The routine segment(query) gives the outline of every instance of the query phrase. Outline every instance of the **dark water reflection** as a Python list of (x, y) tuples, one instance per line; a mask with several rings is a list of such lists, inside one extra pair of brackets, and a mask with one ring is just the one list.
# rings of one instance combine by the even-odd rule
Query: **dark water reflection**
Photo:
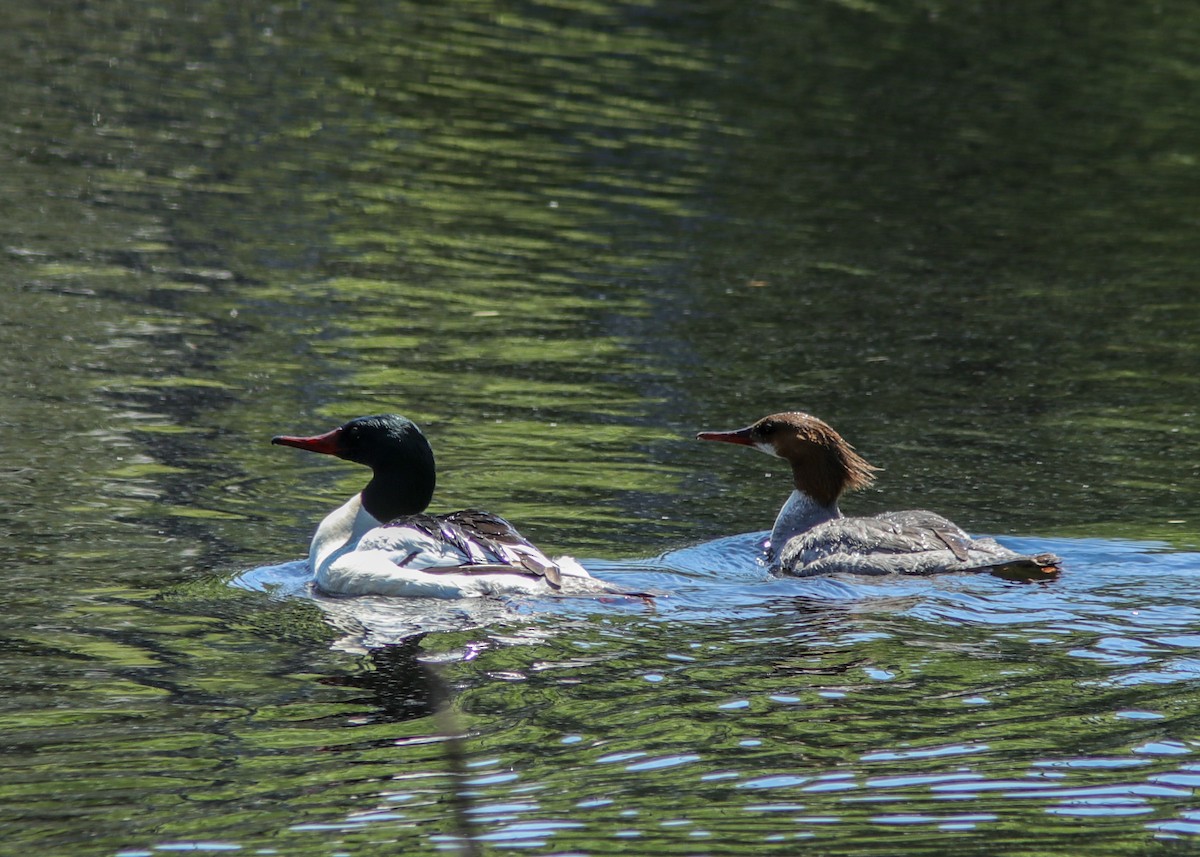
[[(465, 624), (488, 621), (487, 635), (427, 637), (426, 657), (457, 639), (443, 674), (460, 689), (455, 706), (473, 730), (466, 813), (483, 842), (569, 853), (617, 851), (625, 838), (637, 839), (637, 849), (694, 849), (699, 853), (794, 853), (797, 841), (810, 840), (832, 853), (924, 853), (946, 847), (946, 833), (964, 853), (997, 853), (1033, 841), (1050, 850), (1106, 849), (1136, 829), (1142, 838), (1196, 833), (1191, 797), (1200, 777), (1195, 764), (1197, 604), (1184, 593), (1200, 562), (1194, 554), (1155, 555), (1150, 544), (1049, 540), (1075, 570), (1053, 581), (1025, 585), (983, 576), (903, 580), (772, 580), (752, 561), (758, 538), (739, 537), (635, 563), (593, 563), (596, 572), (639, 585), (671, 583), (672, 594), (649, 609), (609, 609), (601, 620), (578, 606), (514, 605), (509, 615), (459, 616)], [(436, 799), (437, 791), (406, 786), (381, 790), (338, 822), (344, 830), (363, 824), (362, 812), (382, 825), (418, 823), (407, 807)], [(358, 603), (352, 608), (378, 635), (398, 620), (400, 610)], [(617, 842), (596, 843), (597, 830)]]
[[(332, 6), (105, 2), (9, 4), (0, 37), (0, 289), (0, 394), (5, 450), (0, 492), (8, 611), (0, 627), (0, 852), (135, 856), (181, 850), (364, 855), (453, 851), (468, 833), (483, 852), (572, 853), (1137, 853), (1159, 839), (1194, 848), (1199, 657), (1196, 290), (1196, 11), (1188, 4), (997, 4), (355, 3)], [(279, 455), (265, 440), (385, 409), (403, 411), (424, 425), (440, 458), (438, 509), (477, 505), (501, 511), (547, 549), (579, 554), (596, 573), (670, 595), (646, 601), (411, 604), (314, 598), (297, 563), (315, 520), (363, 476), (335, 463)], [(1058, 550), (1068, 566), (1053, 580), (772, 580), (754, 560), (754, 535), (772, 520), (787, 480), (767, 459), (694, 445), (690, 435), (798, 406), (827, 417), (885, 472), (854, 510), (928, 506), (1021, 548)]]

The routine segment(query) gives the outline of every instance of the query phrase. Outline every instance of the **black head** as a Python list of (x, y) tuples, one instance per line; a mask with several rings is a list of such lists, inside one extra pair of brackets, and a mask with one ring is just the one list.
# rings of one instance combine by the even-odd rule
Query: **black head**
[(272, 443), (334, 456), (370, 467), (374, 472), (374, 477), (363, 493), (364, 505), (379, 520), (389, 520), (401, 514), (413, 514), (423, 511), (431, 500), (436, 480), (435, 463), (432, 449), (417, 425), (405, 417), (395, 414), (383, 414), (356, 418), (327, 433), (309, 437), (279, 436), (272, 438)]

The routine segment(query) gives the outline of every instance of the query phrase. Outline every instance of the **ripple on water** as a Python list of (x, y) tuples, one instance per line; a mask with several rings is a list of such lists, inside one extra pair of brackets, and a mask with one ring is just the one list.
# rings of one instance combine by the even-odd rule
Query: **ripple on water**
[[(477, 760), (464, 784), (480, 839), (496, 847), (569, 849), (597, 825), (618, 840), (635, 839), (647, 850), (663, 847), (675, 836), (736, 840), (752, 828), (761, 844), (832, 840), (834, 830), (927, 830), (941, 836), (1004, 835), (1013, 823), (1048, 837), (1070, 837), (1080, 819), (1137, 827), (1161, 838), (1188, 837), (1200, 831), (1200, 816), (1184, 807), (1200, 777), (1189, 759), (1197, 743), (1187, 718), (1200, 704), (1194, 687), (1200, 664), (1189, 652), (1198, 639), (1188, 622), (1200, 615), (1189, 584), (1193, 561), (1155, 552), (1170, 562), (1122, 565), (1130, 557), (1147, 558), (1128, 543), (1058, 541), (1048, 546), (1066, 558), (1066, 570), (1056, 579), (1027, 584), (974, 575), (888, 580), (774, 578), (756, 559), (761, 534), (746, 534), (639, 561), (586, 563), (595, 574), (665, 590), (651, 606), (615, 610), (594, 602), (546, 600), (516, 605), (456, 605), (432, 616), (448, 628), (475, 629), (470, 657), (429, 653), (454, 670), (489, 753)], [(412, 629), (404, 606), (385, 600), (355, 604), (362, 643)], [(310, 597), (295, 567), (281, 566), (238, 579), (242, 586)], [(670, 792), (671, 817), (644, 818), (640, 793)], [(541, 711), (553, 712), (554, 731), (527, 734)], [(388, 824), (386, 815), (365, 814), (356, 823)], [(315, 599), (334, 621), (350, 622), (332, 606)]]

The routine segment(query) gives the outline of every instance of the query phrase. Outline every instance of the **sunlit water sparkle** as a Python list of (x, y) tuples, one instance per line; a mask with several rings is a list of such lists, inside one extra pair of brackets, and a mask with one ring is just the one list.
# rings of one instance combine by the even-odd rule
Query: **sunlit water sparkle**
[[(472, 643), (444, 663), (472, 720), (473, 739), (494, 752), (466, 782), (471, 824), (480, 841), (532, 848), (569, 848), (594, 820), (624, 819), (611, 835), (662, 842), (716, 835), (728, 840), (740, 814), (763, 847), (812, 838), (836, 851), (873, 829), (881, 841), (900, 828), (982, 835), (964, 846), (986, 849), (987, 838), (1020, 817), (1046, 835), (1068, 835), (1070, 821), (1138, 818), (1149, 836), (1170, 838), (1200, 832), (1190, 800), (1200, 780), (1193, 702), (1200, 666), (1190, 628), (1200, 626), (1200, 601), (1191, 594), (1200, 556), (1144, 542), (1003, 538), (1016, 551), (1058, 551), (1064, 571), (1049, 581), (1013, 582), (986, 575), (794, 578), (771, 576), (759, 559), (763, 532), (689, 546), (645, 561), (584, 561), (591, 573), (620, 584), (663, 593), (651, 602), (553, 598), (453, 604), (376, 599), (330, 599), (312, 592), (304, 562), (251, 570), (233, 579), (236, 586), (274, 590), (277, 597), (314, 599), (337, 626), (358, 628), (337, 643), (350, 650), (391, 645), (413, 634), (473, 628)], [(541, 744), (555, 747), (553, 773), (533, 762), (537, 748), (512, 744), (541, 699), (555, 699), (559, 714), (541, 728)], [(526, 701), (490, 707), (496, 683), (522, 683)], [(568, 808), (546, 797), (564, 778), (587, 784)], [(864, 832), (848, 839), (828, 832), (847, 823)], [(664, 806), (641, 797), (667, 789), (675, 796)], [(570, 712), (583, 704), (588, 714), (576, 722)]]
[[(750, 855), (1131, 854), (1200, 844), (1197, 564), (1200, 459), (1196, 216), (1200, 7), (1187, 2), (997, 3), (691, 3), (514, 0), (505, 4), (128, 0), (73, 4), (9, 0), (0, 37), (6, 84), (0, 88), (0, 396), (4, 611), (0, 632), (0, 854), (94, 857), (220, 852), (308, 857), (483, 853)], [(438, 454), (437, 511), (476, 506), (502, 514), (548, 551), (582, 556), (595, 574), (665, 593), (655, 598), (404, 603), (316, 596), (297, 562), (318, 519), (363, 485), (361, 468), (282, 454), (271, 435), (325, 431), (353, 416), (385, 410), (416, 418)], [(708, 540), (768, 526), (789, 486), (775, 461), (694, 442), (697, 429), (729, 428), (789, 407), (826, 417), (883, 473), (847, 513), (928, 507), (1022, 549), (1053, 549), (1067, 561), (1059, 577), (1028, 584), (959, 574), (925, 579), (774, 579), (755, 560), (757, 534)]]

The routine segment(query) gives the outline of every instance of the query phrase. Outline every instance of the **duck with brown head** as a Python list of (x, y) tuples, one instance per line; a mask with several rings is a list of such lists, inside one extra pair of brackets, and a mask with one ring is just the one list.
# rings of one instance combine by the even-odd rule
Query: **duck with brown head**
[(843, 493), (871, 485), (877, 468), (866, 461), (829, 424), (804, 412), (775, 413), (739, 430), (699, 432), (697, 439), (744, 445), (786, 460), (791, 466), (794, 489), (777, 516), (768, 547), (774, 567), (783, 573), (804, 576), (838, 572), (927, 574), (945, 571), (986, 571), (1020, 575), (1057, 572), (1060, 560), (1052, 554), (1022, 555), (1003, 547), (993, 539), (974, 539), (947, 519), (931, 511), (915, 510), (885, 513), (870, 517), (843, 517), (838, 502)]

